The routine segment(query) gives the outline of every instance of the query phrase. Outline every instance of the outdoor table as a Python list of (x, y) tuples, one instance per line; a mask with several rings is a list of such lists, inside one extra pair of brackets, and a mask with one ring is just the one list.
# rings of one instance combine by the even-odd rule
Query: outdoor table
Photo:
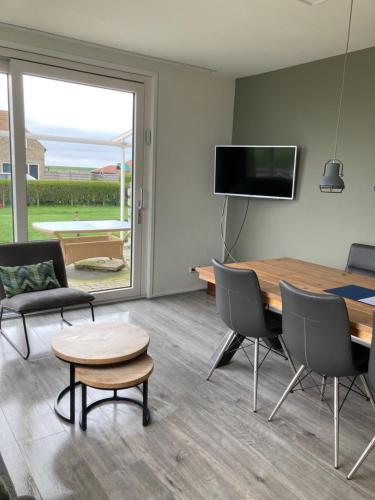
[[(129, 222), (114, 220), (103, 220), (97, 221), (93, 221), (67, 221), (45, 222), (33, 222), (32, 227), (37, 230), (47, 234), (51, 237), (55, 236), (60, 240), (61, 246), (63, 252), (65, 264), (68, 265), (81, 260), (98, 257), (105, 257), (121, 259), (124, 263), (123, 248), (124, 240), (116, 236), (112, 235), (112, 231), (121, 232), (132, 230)], [(105, 235), (82, 236), (80, 235), (89, 233), (108, 233)], [(75, 236), (67, 237), (63, 237), (63, 235), (75, 233)]]

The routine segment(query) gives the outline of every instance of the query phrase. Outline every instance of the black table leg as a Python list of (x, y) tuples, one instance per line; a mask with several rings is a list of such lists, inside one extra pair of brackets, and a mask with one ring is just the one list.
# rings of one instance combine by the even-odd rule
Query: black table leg
[[(74, 425), (75, 421), (75, 387), (81, 383), (75, 380), (75, 366), (72, 362), (70, 365), (70, 381), (69, 385), (64, 388), (58, 395), (55, 401), (54, 408), (57, 415), (65, 421)], [(70, 411), (68, 416), (60, 407), (60, 404), (62, 399), (69, 392), (70, 402)]]
[(80, 427), (81, 425), (82, 430), (86, 431), (87, 427), (87, 386), (84, 384), (81, 385), (82, 395), (82, 409)]
[(229, 331), (224, 337), (217, 348), (214, 352), (209, 361), (209, 366), (210, 370), (206, 380), (208, 380), (216, 368), (226, 365), (230, 362), (235, 353), (241, 345), (245, 338), (245, 337), (240, 335), (233, 331)]
[(143, 426), (147, 426), (149, 422), (150, 418), (150, 414), (148, 410), (148, 380), (146, 380), (143, 384), (143, 408), (142, 406), (143, 412)]
[(83, 431), (86, 431), (87, 427), (87, 415), (95, 408), (109, 402), (124, 403), (130, 403), (135, 404), (142, 408), (142, 420), (143, 426), (147, 426), (150, 422), (151, 418), (150, 412), (148, 406), (148, 380), (143, 382), (143, 389), (142, 392), (139, 386), (136, 387), (143, 393), (142, 401), (131, 398), (119, 396), (116, 389), (104, 389), (113, 392), (113, 396), (108, 397), (97, 400), (87, 405), (87, 385), (82, 383), (82, 410), (80, 416), (80, 426)]

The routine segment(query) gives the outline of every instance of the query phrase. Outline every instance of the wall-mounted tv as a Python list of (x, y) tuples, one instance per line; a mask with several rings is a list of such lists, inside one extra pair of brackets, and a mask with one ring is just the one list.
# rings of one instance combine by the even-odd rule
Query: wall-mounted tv
[(215, 182), (214, 190), (215, 194), (264, 198), (289, 199), (294, 199), (297, 158), (297, 146), (263, 146), (241, 145), (216, 145), (215, 150)]

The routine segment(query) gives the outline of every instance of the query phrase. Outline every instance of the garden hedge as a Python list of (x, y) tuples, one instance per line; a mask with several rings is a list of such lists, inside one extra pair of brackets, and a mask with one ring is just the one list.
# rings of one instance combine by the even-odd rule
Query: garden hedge
[[(27, 199), (28, 205), (120, 205), (120, 195), (119, 182), (113, 181), (80, 181), (76, 180), (72, 181), (64, 180), (37, 180), (33, 181), (27, 181)], [(11, 189), (9, 180), (0, 179), (0, 202), (3, 207), (9, 205)], [(131, 174), (126, 174), (125, 177), (126, 186), (129, 186), (131, 182)]]

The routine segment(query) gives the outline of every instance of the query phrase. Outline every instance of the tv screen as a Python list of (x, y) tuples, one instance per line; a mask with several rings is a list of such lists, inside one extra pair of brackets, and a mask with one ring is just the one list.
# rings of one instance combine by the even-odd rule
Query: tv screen
[(266, 198), (293, 199), (294, 195), (297, 152), (297, 146), (239, 146), (221, 145), (215, 147), (215, 194), (221, 194), (235, 196), (242, 196)]

